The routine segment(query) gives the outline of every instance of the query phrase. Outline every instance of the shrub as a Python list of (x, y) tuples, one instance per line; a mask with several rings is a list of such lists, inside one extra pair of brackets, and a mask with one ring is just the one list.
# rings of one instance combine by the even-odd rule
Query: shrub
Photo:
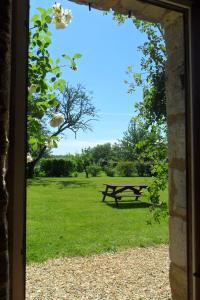
[(94, 177), (98, 176), (101, 171), (101, 167), (100, 167), (96, 165), (91, 165), (87, 167), (89, 175), (90, 174), (92, 174), (90, 175)]
[(137, 170), (138, 176), (142, 177), (145, 176), (150, 176), (152, 175), (151, 172), (153, 165), (153, 163), (149, 162), (140, 161), (135, 164), (137, 165), (135, 165)]
[(112, 177), (116, 176), (115, 175), (115, 169), (114, 168), (104, 167), (104, 170), (107, 176)]
[(41, 169), (45, 174), (48, 177), (57, 177), (66, 176), (70, 176), (74, 170), (74, 165), (73, 161), (69, 160), (59, 159), (43, 159), (41, 162)]
[(36, 166), (34, 170), (34, 176), (37, 177), (45, 177), (45, 175), (44, 171), (41, 170), (40, 166)]
[(118, 174), (121, 176), (127, 177), (131, 177), (135, 172), (136, 174), (136, 170), (135, 165), (133, 162), (127, 161), (121, 161), (123, 162), (119, 162), (116, 169), (117, 169)]

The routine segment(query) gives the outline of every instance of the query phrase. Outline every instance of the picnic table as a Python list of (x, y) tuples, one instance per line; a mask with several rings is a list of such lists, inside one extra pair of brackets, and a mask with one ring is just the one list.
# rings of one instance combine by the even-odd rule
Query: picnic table
[(134, 197), (136, 201), (137, 200), (142, 196), (142, 190), (147, 188), (149, 186), (145, 184), (103, 184), (105, 185), (105, 189), (104, 191), (100, 191), (103, 195), (102, 201), (104, 202), (107, 196), (112, 198), (114, 199), (117, 206), (118, 206), (118, 201), (122, 199), (124, 197)]

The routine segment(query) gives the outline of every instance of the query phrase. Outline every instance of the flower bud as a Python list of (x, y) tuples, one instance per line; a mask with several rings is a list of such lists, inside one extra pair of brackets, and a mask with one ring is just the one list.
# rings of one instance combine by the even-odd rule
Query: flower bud
[(30, 153), (27, 153), (27, 163), (29, 163), (33, 161), (33, 159)]
[(56, 113), (56, 115), (55, 113), (50, 121), (50, 126), (53, 127), (57, 127), (61, 125), (64, 121), (64, 118), (62, 114), (60, 114)]
[(38, 86), (34, 84), (30, 84), (32, 85), (28, 88), (29, 93), (31, 94), (36, 93), (37, 87)]

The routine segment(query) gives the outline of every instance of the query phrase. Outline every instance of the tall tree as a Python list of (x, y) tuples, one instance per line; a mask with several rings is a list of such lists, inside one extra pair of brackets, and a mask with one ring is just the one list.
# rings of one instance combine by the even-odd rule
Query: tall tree
[[(84, 87), (79, 84), (76, 88), (68, 85), (65, 88), (64, 92), (58, 90), (56, 100), (57, 106), (52, 106), (46, 111), (42, 129), (45, 135), (46, 142), (41, 141), (37, 141), (37, 146), (36, 150), (31, 144), (29, 147), (29, 152), (33, 155), (34, 159), (28, 163), (28, 172), (29, 176), (33, 175), (34, 168), (43, 156), (48, 149), (56, 146), (56, 143), (61, 134), (67, 130), (71, 130), (75, 135), (80, 130), (90, 130), (91, 128), (90, 122), (96, 118), (96, 110), (94, 106), (91, 101), (91, 96), (87, 92)], [(33, 113), (29, 110), (30, 115)]]

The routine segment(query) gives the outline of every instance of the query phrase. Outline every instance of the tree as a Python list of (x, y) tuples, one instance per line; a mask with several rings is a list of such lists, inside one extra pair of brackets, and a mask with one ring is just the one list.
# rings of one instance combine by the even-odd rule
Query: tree
[(166, 137), (167, 136), (163, 135), (162, 127), (157, 124), (154, 124), (150, 126), (147, 126), (146, 122), (140, 118), (135, 118), (131, 119), (128, 129), (124, 133), (124, 135), (120, 142), (121, 151), (122, 155), (122, 159), (135, 162), (136, 169), (139, 176), (150, 175), (156, 162), (167, 158), (167, 146)]
[[(45, 117), (45, 121), (50, 124), (53, 129), (48, 129), (48, 137), (47, 134), (47, 129), (45, 132), (49, 142), (53, 142), (53, 146), (59, 136), (66, 130), (72, 130), (76, 136), (77, 131), (82, 130), (84, 131), (92, 128), (90, 126), (90, 121), (94, 120), (96, 115), (96, 110), (94, 106), (91, 101), (91, 96), (87, 92), (84, 87), (79, 84), (76, 88), (68, 85), (65, 88), (64, 92), (58, 90), (57, 97), (57, 107), (52, 106), (46, 112)], [(29, 149), (33, 155), (34, 159), (28, 163), (28, 170), (31, 177), (35, 166), (40, 160), (44, 155), (46, 151), (52, 144), (41, 143), (41, 145), (38, 141), (38, 147), (36, 151)]]
[[(141, 66), (141, 73), (135, 73), (132, 66), (129, 66), (127, 72), (129, 79), (124, 81), (128, 86), (128, 92), (130, 93), (134, 92), (136, 87), (141, 86), (143, 87), (143, 100), (136, 104), (138, 120), (142, 121), (146, 128), (151, 128), (152, 135), (148, 136), (144, 144), (138, 143), (138, 148), (144, 147), (143, 156), (147, 159), (154, 159), (154, 166), (152, 170), (153, 178), (153, 182), (149, 189), (149, 198), (152, 203), (154, 217), (158, 222), (160, 214), (162, 216), (163, 208), (167, 206), (163, 204), (160, 198), (160, 191), (165, 189), (166, 187), (168, 175), (167, 169), (167, 154), (166, 131), (166, 92), (165, 88), (166, 74), (166, 49), (164, 37), (164, 31), (161, 25), (159, 24), (152, 23), (139, 20), (133, 17), (132, 20), (137, 29), (141, 32), (146, 34), (147, 40), (144, 44), (139, 47), (139, 49), (142, 53)], [(124, 23), (127, 17), (115, 13), (114, 18), (120, 24)], [(162, 143), (156, 143), (158, 147), (151, 143), (151, 139), (157, 135), (166, 142)], [(161, 213), (154, 208), (159, 206), (161, 209)]]
[[(65, 129), (70, 129), (76, 132), (80, 129), (85, 130), (89, 128), (88, 120), (93, 119), (95, 112), (89, 97), (83, 87), (79, 86), (76, 88), (70, 87), (62, 77), (62, 69), (68, 66), (75, 72), (77, 69), (76, 60), (82, 57), (78, 52), (71, 57), (64, 53), (61, 58), (53, 60), (49, 51), (49, 46), (52, 44), (50, 27), (53, 22), (57, 29), (63, 29), (67, 27), (71, 21), (72, 15), (71, 10), (64, 10), (62, 6), (58, 3), (49, 9), (38, 8), (38, 14), (34, 15), (31, 20), (28, 69), (28, 87), (27, 128), (28, 147), (27, 163), (28, 175), (32, 176), (36, 164), (44, 154), (52, 148), (56, 146), (59, 136)], [(67, 101), (65, 109), (63, 99), (68, 99), (66, 93), (77, 94), (78, 98)], [(54, 126), (57, 122), (57, 129), (53, 131), (49, 124)], [(79, 100), (82, 96), (86, 97), (84, 101)], [(61, 95), (64, 95), (62, 100)]]
[[(159, 23), (152, 23), (140, 20), (132, 16), (133, 23), (140, 32), (146, 34), (147, 39), (145, 43), (137, 48), (142, 54), (142, 58), (140, 63), (141, 67), (141, 73), (134, 72), (134, 68), (130, 65), (127, 70), (128, 80), (125, 80), (125, 82), (128, 86), (128, 92), (133, 93), (138, 86), (143, 86), (143, 100), (136, 105), (139, 114), (151, 123), (156, 122), (166, 122), (166, 92), (165, 88), (166, 72), (166, 49), (164, 37), (164, 30)], [(127, 17), (119, 14), (115, 14), (114, 17), (118, 24), (123, 24), (127, 18)]]
[(83, 149), (81, 154), (80, 157), (80, 164), (81, 164), (86, 176), (87, 179), (89, 176), (89, 172), (88, 167), (93, 163), (91, 153), (91, 149), (89, 148), (87, 149)]
[(120, 141), (122, 151), (124, 160), (128, 160), (133, 161), (138, 160), (138, 158), (139, 154), (143, 151), (143, 147), (139, 147), (137, 146), (141, 141), (146, 139), (149, 134), (149, 132), (141, 123), (137, 122), (136, 123), (136, 119), (132, 119), (129, 124), (128, 129), (124, 132), (123, 137)]
[(91, 153), (93, 160), (96, 164), (100, 164), (100, 165), (105, 163), (106, 165), (112, 158), (112, 147), (110, 143), (107, 143), (103, 144), (99, 144), (94, 147), (91, 149)]

